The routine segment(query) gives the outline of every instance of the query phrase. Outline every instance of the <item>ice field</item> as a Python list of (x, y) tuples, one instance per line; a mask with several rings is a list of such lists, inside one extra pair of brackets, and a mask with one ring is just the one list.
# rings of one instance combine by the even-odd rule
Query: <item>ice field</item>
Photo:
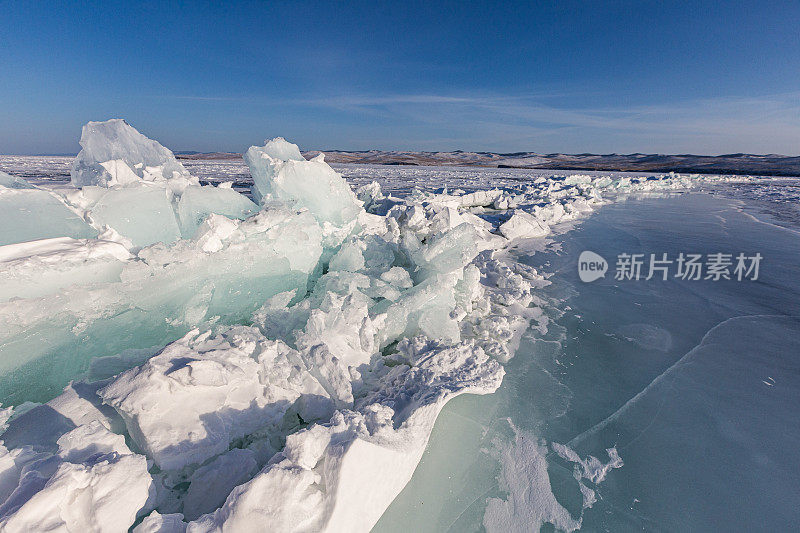
[[(556, 237), (552, 248), (532, 254), (522, 247), (514, 253), (520, 261), (553, 274), (550, 285), (540, 292), (551, 304), (543, 308), (552, 319), (546, 332), (528, 330), (499, 390), (491, 396), (458, 398), (446, 406), (436, 423), (429, 446), (414, 477), (379, 522), (374, 531), (473, 531), (485, 526), (490, 530), (530, 531), (529, 524), (549, 522), (567, 531), (579, 526), (586, 531), (647, 531), (792, 530), (800, 503), (797, 409), (800, 404), (800, 318), (796, 299), (800, 290), (800, 235), (795, 230), (755, 221), (740, 203), (725, 196), (694, 193), (661, 198), (638, 196), (602, 208), (567, 234)], [(577, 255), (588, 248), (610, 259), (620, 253), (738, 250), (759, 250), (766, 258), (758, 281), (617, 281), (612, 277), (585, 284), (577, 278)], [(544, 460), (540, 470), (525, 470), (526, 466)], [(562, 453), (561, 444), (576, 452), (574, 456)], [(610, 448), (620, 457), (617, 464), (607, 453)], [(602, 479), (584, 475), (602, 472)]]
[[(0, 402), (4, 405), (0, 453), (0, 529), (7, 531), (340, 531), (449, 530), (529, 531), (540, 526), (561, 530), (733, 528), (786, 529), (800, 503), (796, 421), (800, 397), (798, 180), (782, 179), (431, 167), (329, 166), (322, 156), (306, 161), (296, 145), (279, 138), (245, 150), (243, 161), (182, 161), (120, 119), (84, 126), (78, 157), (0, 157)], [(764, 260), (758, 280), (614, 280), (613, 259), (618, 253), (762, 253)], [(577, 257), (588, 248), (610, 260), (610, 274), (590, 285), (577, 279)]]

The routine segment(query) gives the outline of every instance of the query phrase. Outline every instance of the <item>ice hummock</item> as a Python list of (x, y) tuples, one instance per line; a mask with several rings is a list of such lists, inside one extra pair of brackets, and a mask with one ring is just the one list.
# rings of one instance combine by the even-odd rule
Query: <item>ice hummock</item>
[(103, 187), (131, 184), (140, 181), (152, 182), (170, 180), (176, 180), (188, 183), (197, 182), (176, 158), (172, 152), (156, 141), (146, 137), (122, 119), (112, 119), (101, 122), (89, 122), (83, 127), (80, 142), (82, 148), (72, 165), (71, 172), (72, 184), (77, 187), (92, 185)]
[(230, 188), (205, 186), (203, 187), (187, 187), (181, 195), (176, 210), (178, 223), (181, 234), (184, 238), (194, 237), (201, 224), (212, 214), (224, 215), (229, 218), (243, 220), (255, 214), (260, 209), (251, 200)]
[(98, 230), (109, 227), (129, 240), (135, 248), (139, 248), (160, 242), (170, 244), (181, 239), (191, 239), (205, 219), (212, 213), (242, 220), (256, 213), (259, 208), (248, 198), (228, 187), (200, 186), (197, 178), (191, 175), (167, 148), (143, 135), (120, 118), (103, 122), (90, 122), (84, 126), (81, 139), (83, 148), (74, 161), (71, 170), (72, 184), (81, 189), (61, 192), (59, 200)]
[[(38, 267), (24, 272), (32, 285), (24, 291), (37, 292), (37, 296), (0, 304), (0, 322), (5, 323), (0, 338), (0, 391), (5, 402), (19, 394), (47, 394), (61, 387), (73, 376), (86, 370), (93, 357), (113, 355), (127, 349), (142, 349), (168, 343), (207, 321), (226, 323), (244, 320), (274, 295), (293, 291), (299, 299), (303, 296), (322, 252), (322, 231), (309, 213), (274, 207), (239, 223), (220, 215), (208, 218), (197, 232), (195, 239), (146, 247), (121, 265), (98, 257), (84, 262), (67, 261), (67, 250), (50, 255), (48, 260), (27, 257), (27, 264)], [(65, 278), (43, 290), (41, 281), (72, 266), (72, 284)], [(0, 263), (0, 269), (10, 273), (19, 271), (16, 263)], [(40, 367), (43, 360), (52, 362), (46, 368)], [(102, 265), (105, 278), (96, 273)]]
[(251, 189), (253, 198), (259, 203), (271, 194), (271, 184), (279, 163), (291, 160), (298, 161), (305, 161), (297, 145), (288, 142), (282, 136), (266, 142), (263, 147), (251, 146), (244, 155), (244, 159), (250, 168), (250, 172), (253, 179), (253, 185)]
[(117, 280), (125, 264), (132, 256), (126, 247), (118, 242), (101, 238), (93, 239), (74, 239), (69, 236), (31, 241), (12, 246), (0, 246), (0, 269), (4, 282), (0, 287), (0, 302), (6, 301), (12, 298), (32, 298), (55, 293), (68, 286)]
[(263, 202), (268, 199), (272, 199), (287, 203), (299, 208), (306, 208), (321, 222), (327, 222), (335, 226), (342, 226), (354, 220), (361, 210), (361, 204), (347, 183), (328, 165), (324, 162), (324, 155), (320, 154), (311, 161), (306, 161), (302, 156), (298, 147), (282, 138), (276, 138), (266, 143), (264, 147), (251, 146), (244, 156), (254, 180), (253, 195), (256, 200)]
[[(500, 387), (504, 368), (528, 323), (540, 319), (533, 291), (547, 282), (536, 270), (512, 263), (500, 252), (511, 242), (497, 226), (509, 208), (536, 216), (538, 226), (516, 228), (513, 238), (540, 236), (553, 224), (576, 219), (602, 202), (600, 191), (672, 188), (691, 185), (681, 178), (622, 184), (591, 177), (526, 184), (517, 189), (436, 194), (419, 191), (404, 199), (386, 199), (375, 185), (363, 193), (368, 213), (343, 178), (320, 157), (305, 162), (297, 147), (279, 138), (247, 152), (258, 206), (219, 188), (203, 187), (171, 164), (171, 153), (121, 121), (86, 125), (84, 151), (75, 165), (80, 189), (46, 192), (102, 235), (98, 240), (73, 238), (56, 246), (12, 245), (0, 254), (31, 265), (28, 275), (50, 279), (60, 258), (72, 271), (60, 280), (29, 287), (0, 306), (0, 396), (17, 407), (4, 435), (0, 456), (5, 502), (0, 505), (0, 528), (121, 531), (142, 520), (136, 531), (301, 530), (369, 530), (414, 473), (440, 410), (451, 398), (465, 393), (488, 394)], [(78, 513), (63, 501), (75, 493), (88, 504)], [(123, 497), (97, 498), (88, 486)], [(19, 266), (9, 259), (0, 266), (10, 272)], [(488, 210), (497, 214), (485, 219), (475, 214)], [(48, 401), (32, 408), (24, 400)], [(80, 381), (91, 369), (94, 382)]]
[(37, 188), (21, 178), (0, 172), (0, 246), (56, 237), (86, 238), (96, 236), (98, 232), (88, 224), (57, 197), (43, 190)]

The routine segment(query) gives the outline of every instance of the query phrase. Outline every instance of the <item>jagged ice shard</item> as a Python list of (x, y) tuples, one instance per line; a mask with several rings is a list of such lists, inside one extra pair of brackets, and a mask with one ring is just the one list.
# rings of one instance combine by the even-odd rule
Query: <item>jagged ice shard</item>
[(264, 147), (251, 147), (244, 156), (254, 180), (253, 197), (263, 203), (268, 200), (277, 200), (301, 208), (307, 208), (321, 224), (329, 224), (340, 227), (354, 220), (359, 214), (361, 205), (347, 183), (325, 162), (322, 154), (307, 162), (302, 156), (298, 147), (282, 138), (276, 138), (266, 143)]
[[(675, 177), (643, 182), (604, 181), (594, 177), (529, 184), (519, 189), (447, 194), (416, 192), (406, 198), (384, 197), (376, 183), (356, 193), (321, 157), (306, 162), (296, 145), (277, 138), (244, 154), (253, 176), (253, 202), (233, 190), (199, 185), (166, 148), (143, 136), (122, 120), (86, 124), (69, 189), (32, 189), (92, 229), (86, 236), (68, 229), (0, 247), (0, 270), (16, 282), (0, 295), (0, 397), (6, 406), (0, 454), (0, 528), (4, 530), (133, 531), (368, 531), (409, 480), (424, 450), (439, 411), (454, 396), (495, 392), (525, 328), (543, 319), (532, 290), (547, 283), (541, 274), (498, 253), (515, 239), (545, 236), (552, 224), (574, 220), (601, 203), (600, 191), (689, 187), (691, 180)], [(4, 179), (0, 199), (21, 188), (19, 183)], [(497, 211), (496, 222), (476, 216), (472, 209)]]
[(89, 122), (83, 128), (80, 143), (82, 148), (71, 167), (71, 182), (75, 187), (93, 186), (108, 187), (133, 183), (140, 181), (153, 182), (175, 180), (187, 183), (198, 183), (174, 156), (172, 152), (154, 140), (147, 138), (122, 119), (114, 119), (103, 122)]

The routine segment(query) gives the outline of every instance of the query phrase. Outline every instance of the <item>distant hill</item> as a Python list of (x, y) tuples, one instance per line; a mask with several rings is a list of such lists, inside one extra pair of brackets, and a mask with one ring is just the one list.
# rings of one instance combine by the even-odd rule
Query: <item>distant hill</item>
[(174, 152), (177, 159), (204, 160), (228, 160), (241, 159), (242, 155), (237, 153), (219, 152), (204, 153), (192, 151), (185, 151), (183, 152)]
[[(324, 150), (325, 158), (328, 163), (433, 166), (466, 166), (563, 170), (586, 170), (609, 171), (700, 173), (721, 174), (744, 174), (786, 176), (800, 176), (800, 156), (786, 156), (773, 154), (761, 155), (739, 153), (716, 156), (707, 156), (687, 154), (666, 155), (662, 154), (541, 154), (530, 152), (505, 153), (456, 151), (448, 152), (384, 151), (377, 150), (356, 151)], [(241, 154), (215, 152), (211, 153), (184, 152), (175, 154), (180, 159), (241, 159)], [(314, 150), (303, 153), (307, 159), (316, 156), (321, 151)]]

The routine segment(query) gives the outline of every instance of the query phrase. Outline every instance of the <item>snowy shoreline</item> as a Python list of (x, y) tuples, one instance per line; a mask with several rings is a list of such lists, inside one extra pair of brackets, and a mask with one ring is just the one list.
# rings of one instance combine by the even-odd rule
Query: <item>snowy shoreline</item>
[[(459, 394), (492, 394), (499, 386), (520, 335), (532, 321), (543, 320), (534, 291), (548, 282), (541, 273), (496, 254), (518, 239), (546, 237), (553, 225), (581, 218), (606, 201), (601, 194), (687, 189), (700, 179), (678, 176), (640, 178), (599, 176), (542, 177), (502, 189), (432, 193), (415, 190), (403, 199), (385, 194), (375, 182), (354, 191), (321, 157), (306, 162), (296, 146), (279, 138), (249, 150), (245, 156), (254, 180), (252, 201), (225, 184), (203, 186), (169, 152), (122, 121), (87, 124), (72, 174), (73, 187), (38, 188), (2, 173), (0, 201), (7, 207), (0, 246), (0, 269), (12, 283), (0, 290), (0, 317), (8, 326), (0, 337), (3, 398), (12, 400), (0, 455), (0, 525), (7, 530), (117, 531), (141, 521), (136, 531), (218, 531), (223, 530), (368, 531), (412, 476), (442, 406)], [(42, 405), (13, 401), (38, 389)], [(44, 363), (52, 374), (30, 374)], [(70, 383), (61, 395), (51, 394), (73, 379), (89, 379)], [(35, 212), (39, 224), (23, 218)]]

